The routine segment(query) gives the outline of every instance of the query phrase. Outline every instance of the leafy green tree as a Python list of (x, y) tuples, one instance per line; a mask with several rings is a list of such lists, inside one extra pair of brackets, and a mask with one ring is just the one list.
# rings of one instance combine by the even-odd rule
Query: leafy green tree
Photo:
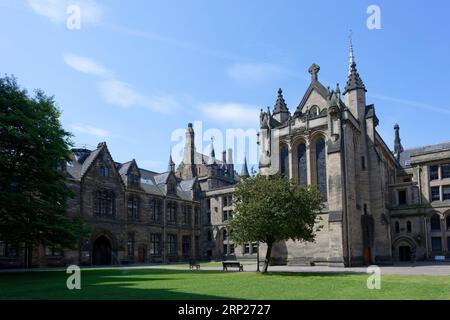
[(14, 77), (6, 76), (0, 79), (0, 239), (17, 244), (25, 245), (27, 266), (31, 266), (31, 254), (33, 246), (42, 244), (50, 246), (59, 246), (65, 248), (72, 248), (83, 231), (80, 217), (67, 217), (67, 199), (73, 195), (70, 189), (66, 186), (64, 171), (56, 169), (69, 160), (71, 141), (71, 134), (65, 131), (62, 127), (59, 120), (60, 112), (56, 106), (53, 97), (48, 97), (41, 90), (36, 90), (34, 95), (30, 96), (26, 90), (21, 89)]
[(235, 242), (241, 244), (247, 242), (261, 242), (267, 244), (267, 251), (263, 271), (265, 273), (270, 262), (272, 247), (278, 241), (294, 240), (312, 242), (320, 226), (317, 226), (318, 216), (322, 208), (322, 196), (316, 188), (303, 188), (293, 181), (286, 179), (279, 175), (269, 176), (258, 175), (247, 179), (239, 184), (234, 195), (235, 213), (230, 224), (231, 231), (230, 236)]

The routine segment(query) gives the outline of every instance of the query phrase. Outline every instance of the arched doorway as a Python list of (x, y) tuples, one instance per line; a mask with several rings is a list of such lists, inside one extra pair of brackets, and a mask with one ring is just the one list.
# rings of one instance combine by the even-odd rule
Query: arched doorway
[(403, 262), (410, 261), (411, 261), (411, 247), (408, 245), (403, 245), (399, 246), (399, 261)]
[(147, 262), (147, 246), (144, 244), (143, 244), (139, 246), (138, 251), (138, 261), (139, 263), (143, 263)]
[(109, 239), (104, 236), (100, 236), (95, 240), (93, 248), (92, 263), (94, 265), (110, 265), (112, 262), (112, 254), (111, 243)]

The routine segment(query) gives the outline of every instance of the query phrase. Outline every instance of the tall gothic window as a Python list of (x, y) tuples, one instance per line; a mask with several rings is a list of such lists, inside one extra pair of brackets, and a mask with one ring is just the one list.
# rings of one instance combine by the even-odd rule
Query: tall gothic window
[(106, 216), (110, 216), (114, 215), (115, 206), (114, 203), (114, 198), (115, 200), (114, 193), (110, 190), (98, 190), (95, 194), (95, 200), (94, 213), (95, 215)]
[(134, 252), (135, 238), (134, 233), (128, 233), (127, 242), (127, 251), (128, 257), (134, 257)]
[(289, 154), (288, 147), (286, 146), (281, 146), (280, 151), (280, 170), (282, 175), (289, 176), (289, 162), (288, 157), (289, 159)]
[(299, 185), (304, 186), (308, 185), (307, 184), (307, 167), (306, 152), (306, 148), (305, 144), (300, 144), (298, 147), (298, 173)]
[(430, 218), (431, 230), (434, 231), (439, 231), (441, 230), (440, 217), (439, 215), (435, 214)]
[(177, 204), (175, 203), (169, 203), (167, 204), (168, 218), (168, 222), (172, 224), (175, 224), (177, 220), (177, 212), (176, 214), (177, 208)]
[(168, 254), (172, 255), (176, 255), (177, 253), (177, 235), (171, 234), (168, 235), (168, 241), (167, 239), (168, 245)]
[(161, 234), (151, 234), (150, 237), (150, 254), (153, 255), (161, 255)]
[(327, 176), (326, 163), (326, 159), (325, 140), (321, 137), (316, 143), (315, 147), (316, 151), (316, 168), (317, 186), (323, 197), (323, 201), (326, 202), (327, 200)]
[(183, 256), (189, 256), (190, 254), (190, 236), (183, 236), (182, 239), (182, 252)]
[(128, 206), (128, 217), (132, 219), (138, 219), (139, 215), (138, 208), (138, 198), (135, 196), (130, 196), (128, 199), (127, 208)]

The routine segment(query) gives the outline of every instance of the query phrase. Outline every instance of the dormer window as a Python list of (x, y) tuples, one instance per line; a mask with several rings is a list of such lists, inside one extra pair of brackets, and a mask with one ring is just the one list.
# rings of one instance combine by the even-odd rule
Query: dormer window
[(129, 177), (129, 183), (130, 187), (136, 188), (139, 187), (139, 176), (135, 174), (130, 174)]
[(175, 183), (171, 182), (169, 182), (167, 186), (167, 190), (169, 191), (166, 191), (170, 194), (175, 194), (176, 187)]
[(109, 175), (109, 168), (105, 166), (101, 166), (99, 170), (99, 175), (102, 177), (108, 177)]

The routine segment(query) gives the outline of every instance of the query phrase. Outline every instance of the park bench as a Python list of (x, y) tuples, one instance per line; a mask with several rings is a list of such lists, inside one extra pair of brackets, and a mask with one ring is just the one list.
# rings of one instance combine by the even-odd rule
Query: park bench
[(193, 269), (199, 270), (200, 268), (200, 264), (194, 261), (190, 261), (189, 264), (190, 271), (191, 270), (195, 270)]
[(243, 271), (243, 265), (239, 262), (235, 261), (237, 262), (232, 261), (234, 262), (223, 262), (223, 271), (228, 271), (228, 268), (237, 268), (240, 270), (238, 271)]

